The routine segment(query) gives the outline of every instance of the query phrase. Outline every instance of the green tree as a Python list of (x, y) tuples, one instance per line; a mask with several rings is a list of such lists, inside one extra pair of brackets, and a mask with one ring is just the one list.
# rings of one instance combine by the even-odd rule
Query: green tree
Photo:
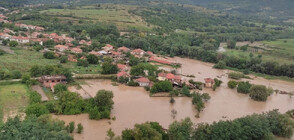
[(226, 63), (224, 61), (220, 61), (212, 67), (215, 67), (213, 68), (220, 69), (224, 69), (226, 67)]
[(89, 118), (92, 119), (97, 120), (101, 119), (101, 115), (98, 109), (98, 107), (93, 107), (95, 108), (90, 109), (89, 114)]
[(82, 59), (78, 59), (77, 63), (77, 67), (78, 66), (88, 67), (89, 66), (89, 62), (86, 60)]
[(69, 131), (68, 129), (69, 133), (73, 133), (73, 132), (75, 128), (75, 124), (72, 120), (72, 122), (70, 122), (68, 127)]
[(96, 56), (92, 54), (91, 54), (87, 56), (87, 60), (89, 63), (90, 64), (98, 64), (98, 62), (99, 58)]
[(39, 103), (35, 103), (30, 105), (26, 108), (25, 112), (27, 116), (29, 116), (34, 115), (38, 117), (44, 114), (48, 114), (49, 112), (45, 105)]
[(113, 140), (115, 136), (115, 134), (112, 130), (111, 127), (107, 132), (108, 140)]
[(63, 91), (68, 91), (67, 88), (67, 86), (63, 84), (56, 84), (54, 87), (54, 92), (55, 94), (65, 92)]
[(18, 43), (15, 41), (10, 41), (9, 44), (10, 47), (14, 47), (18, 46)]
[(60, 63), (67, 63), (68, 59), (66, 56), (61, 56), (59, 59)]
[(44, 58), (49, 59), (55, 59), (55, 55), (54, 52), (52, 52), (48, 51), (44, 53), (43, 56)]
[(118, 72), (118, 68), (117, 65), (107, 62), (104, 62), (102, 65), (102, 72), (100, 73), (105, 74), (116, 74)]
[(83, 112), (86, 108), (84, 100), (76, 93), (65, 91), (66, 92), (62, 92), (62, 94), (59, 94), (59, 98), (56, 104), (55, 108), (57, 112), (55, 113), (59, 114), (70, 115), (79, 114)]
[(230, 49), (234, 49), (236, 46), (236, 41), (232, 40), (229, 40), (227, 43), (227, 47)]
[(248, 81), (246, 82), (239, 82), (237, 89), (237, 92), (246, 94), (250, 92), (251, 85)]
[(238, 83), (237, 81), (231, 80), (230, 80), (227, 85), (228, 85), (229, 88), (233, 89), (237, 87)]
[(173, 86), (172, 86), (171, 82), (167, 81), (161, 81), (157, 82), (151, 87), (150, 92), (152, 93), (165, 92), (169, 92), (173, 90)]
[(29, 92), (29, 102), (30, 104), (39, 103), (41, 102), (41, 95), (38, 93), (34, 91), (30, 91), (32, 92)]
[(8, 40), (3, 40), (2, 43), (5, 47), (9, 42)]
[(12, 73), (12, 78), (14, 79), (18, 79), (22, 77), (22, 76), (21, 72), (17, 70), (14, 70), (10, 73)]
[(77, 131), (80, 135), (83, 131), (83, 127), (81, 123), (80, 122), (77, 126)]
[(250, 92), (249, 95), (251, 98), (252, 99), (258, 101), (266, 101), (268, 96), (270, 95), (267, 93), (267, 88), (263, 85), (254, 85), (250, 88)]
[(129, 59), (129, 63), (132, 67), (133, 66), (137, 65), (140, 61), (141, 60), (133, 55), (130, 55)]
[(31, 79), (30, 75), (25, 74), (25, 75), (22, 76), (22, 80), (21, 81), (22, 83), (26, 83), (30, 81)]
[(192, 133), (193, 127), (192, 129), (193, 124), (190, 119), (191, 118), (187, 118), (183, 120), (182, 120), (178, 122), (178, 121), (173, 122), (169, 127), (168, 130), (168, 135), (169, 135), (171, 139), (176, 140), (189, 140), (190, 138), (190, 134)]

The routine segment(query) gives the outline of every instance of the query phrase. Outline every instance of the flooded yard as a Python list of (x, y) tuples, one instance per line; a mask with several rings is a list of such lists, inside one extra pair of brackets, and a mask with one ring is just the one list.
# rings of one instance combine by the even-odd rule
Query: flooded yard
[[(257, 102), (250, 99), (248, 95), (240, 94), (235, 90), (229, 89), (226, 84), (229, 80), (226, 73), (231, 72), (228, 70), (222, 70), (212, 69), (213, 64), (201, 62), (196, 60), (174, 57), (171, 60), (182, 64), (182, 68), (178, 69), (179, 73), (189, 75), (193, 74), (195, 77), (194, 79), (198, 81), (204, 82), (204, 78), (210, 77), (213, 78), (219, 77), (224, 83), (215, 91), (206, 88), (202, 91), (210, 94), (211, 98), (206, 104), (204, 111), (200, 113), (200, 118), (195, 118), (196, 112), (190, 98), (184, 97), (175, 97), (175, 105), (170, 105), (168, 97), (149, 97), (149, 93), (140, 87), (130, 87), (123, 85), (113, 86), (110, 80), (85, 80), (86, 84), (82, 85), (82, 89), (75, 89), (72, 87), (69, 89), (83, 94), (88, 93), (92, 97), (96, 95), (97, 91), (101, 89), (111, 90), (114, 94), (114, 107), (111, 113), (111, 117), (116, 117), (116, 120), (102, 120), (96, 121), (88, 119), (88, 114), (65, 116), (66, 115), (56, 116), (67, 123), (73, 121), (80, 123), (84, 126), (84, 132), (81, 134), (74, 134), (75, 139), (85, 139), (89, 140), (100, 139), (105, 139), (106, 135), (106, 131), (111, 127), (118, 136), (124, 128), (133, 128), (134, 125), (138, 123), (143, 123), (147, 121), (157, 121), (166, 128), (175, 120), (179, 120), (188, 117), (195, 123), (206, 122), (210, 123), (224, 119), (233, 119), (254, 113), (260, 113), (274, 109), (278, 109), (283, 113), (294, 108), (294, 98), (290, 98), (288, 95), (274, 94), (268, 98), (267, 102)], [(287, 91), (294, 91), (294, 83), (277, 80), (266, 80), (262, 78), (254, 78), (253, 80), (249, 80), (251, 83), (264, 85), (274, 87), (272, 88)], [(172, 119), (171, 112), (173, 109), (177, 111), (176, 119)]]

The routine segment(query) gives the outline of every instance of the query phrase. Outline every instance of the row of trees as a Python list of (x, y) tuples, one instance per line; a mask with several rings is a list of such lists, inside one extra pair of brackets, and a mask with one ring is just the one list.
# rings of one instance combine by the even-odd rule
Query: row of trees
[(294, 124), (288, 115), (281, 114), (276, 110), (261, 114), (255, 114), (233, 120), (222, 121), (211, 123), (213, 124), (202, 123), (194, 125), (189, 118), (180, 121), (176, 121), (172, 123), (166, 131), (167, 132), (163, 131), (163, 127), (156, 122), (148, 122), (141, 124), (136, 124), (133, 129), (125, 129), (122, 133), (122, 140), (135, 140), (144, 139), (181, 140), (190, 140), (199, 139), (203, 140), (226, 139), (274, 139), (276, 135), (280, 137), (291, 138), (293, 135)]

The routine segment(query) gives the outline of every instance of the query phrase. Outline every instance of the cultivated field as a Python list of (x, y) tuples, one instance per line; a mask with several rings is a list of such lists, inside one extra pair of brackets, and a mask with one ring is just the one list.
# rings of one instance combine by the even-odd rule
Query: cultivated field
[(78, 7), (74, 9), (52, 9), (41, 11), (41, 13), (44, 13), (48, 15), (52, 15), (56, 16), (61, 19), (69, 19), (75, 21), (83, 20), (96, 21), (116, 24), (120, 30), (123, 30), (135, 28), (135, 29), (143, 31), (147, 31), (151, 29), (151, 28), (147, 23), (143, 21), (141, 17), (128, 13), (128, 11), (137, 8), (136, 6), (124, 5), (116, 5), (106, 4), (104, 5), (99, 6), (101, 7), (95, 6), (88, 6)]

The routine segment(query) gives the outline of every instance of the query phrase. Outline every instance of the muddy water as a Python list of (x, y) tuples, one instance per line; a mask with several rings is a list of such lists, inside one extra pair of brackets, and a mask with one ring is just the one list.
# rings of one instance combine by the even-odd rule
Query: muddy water
[[(195, 80), (204, 82), (203, 79), (209, 77), (213, 78), (218, 77), (225, 83), (215, 91), (211, 89), (204, 89), (204, 92), (210, 93), (211, 99), (207, 104), (204, 111), (200, 113), (200, 118), (195, 118), (196, 111), (195, 110), (191, 103), (191, 99), (183, 97), (174, 98), (176, 101), (174, 105), (170, 105), (169, 98), (163, 97), (149, 97), (149, 95), (143, 88), (137, 87), (128, 87), (123, 85), (113, 86), (109, 80), (86, 80), (87, 85), (82, 85), (83, 92), (81, 89), (75, 91), (83, 93), (86, 92), (95, 97), (96, 92), (101, 89), (112, 90), (114, 93), (114, 107), (111, 113), (111, 116), (115, 116), (117, 120), (105, 120), (97, 121), (89, 120), (87, 114), (72, 116), (57, 116), (66, 122), (74, 121), (77, 123), (82, 123), (85, 130), (83, 134), (74, 134), (75, 139), (85, 139), (89, 140), (100, 139), (105, 139), (107, 129), (112, 128), (118, 135), (124, 128), (132, 128), (137, 123), (142, 123), (148, 121), (156, 121), (163, 125), (166, 129), (172, 121), (182, 119), (186, 117), (190, 117), (194, 123), (205, 122), (212, 123), (210, 122), (226, 119), (233, 119), (254, 113), (258, 113), (274, 109), (278, 109), (283, 113), (294, 108), (294, 98), (290, 98), (286, 95), (275, 94), (269, 97), (267, 102), (257, 102), (252, 100), (246, 95), (240, 94), (233, 90), (227, 88), (226, 84), (228, 80), (226, 73), (230, 70), (220, 70), (212, 69), (212, 64), (202, 62), (194, 60), (181, 58), (172, 58), (172, 60), (183, 64), (182, 67), (179, 71), (183, 74), (192, 74), (196, 76)], [(260, 78), (256, 78), (253, 80), (249, 80), (253, 83), (258, 84), (269, 85), (275, 89), (287, 91), (294, 91), (294, 83), (286, 82), (277, 80), (271, 81)], [(175, 120), (171, 116), (171, 110), (175, 109), (177, 113)]]

